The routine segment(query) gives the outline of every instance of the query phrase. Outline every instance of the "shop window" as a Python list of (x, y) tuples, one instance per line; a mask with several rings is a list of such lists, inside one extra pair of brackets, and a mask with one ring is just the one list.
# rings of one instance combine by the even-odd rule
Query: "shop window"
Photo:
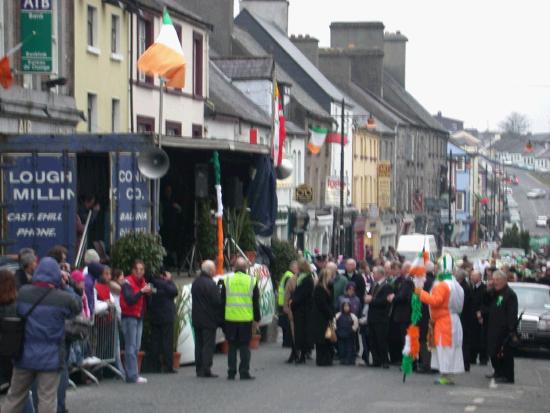
[(198, 124), (193, 124), (192, 127), (192, 138), (199, 139), (201, 139), (203, 136), (203, 129), (202, 125)]
[(456, 194), (456, 210), (459, 211), (464, 211), (465, 209), (465, 192), (463, 191), (458, 191)]
[(120, 130), (120, 100), (115, 98), (112, 99), (111, 110), (111, 131), (114, 132), (119, 132)]

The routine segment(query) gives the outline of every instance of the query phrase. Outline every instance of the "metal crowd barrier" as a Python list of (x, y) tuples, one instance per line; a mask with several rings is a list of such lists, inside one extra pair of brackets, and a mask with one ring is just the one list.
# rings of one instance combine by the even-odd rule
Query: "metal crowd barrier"
[(116, 360), (117, 344), (119, 341), (119, 332), (115, 306), (109, 306), (108, 310), (103, 313), (95, 315), (93, 324), (89, 328), (88, 338), (84, 342), (87, 349), (82, 362), (81, 366), (74, 366), (70, 371), (71, 374), (75, 372), (80, 371), (96, 384), (100, 384), (96, 374), (106, 368), (110, 370), (123, 380), (125, 376), (118, 368), (113, 365)]

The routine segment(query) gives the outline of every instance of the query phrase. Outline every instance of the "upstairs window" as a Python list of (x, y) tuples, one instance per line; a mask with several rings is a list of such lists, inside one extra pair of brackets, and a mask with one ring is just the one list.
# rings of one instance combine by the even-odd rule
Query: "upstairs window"
[(193, 92), (194, 96), (199, 97), (203, 97), (203, 36), (199, 33), (193, 31)]
[(117, 55), (120, 53), (120, 16), (113, 14), (111, 16), (111, 53)]
[(96, 49), (98, 45), (98, 41), (97, 37), (98, 33), (97, 24), (97, 9), (92, 6), (87, 6), (87, 42), (88, 46)]
[[(151, 19), (145, 18), (139, 18), (137, 26), (137, 60), (153, 42), (153, 23)], [(152, 76), (147, 76), (143, 73), (139, 72), (138, 77), (139, 82), (153, 84), (154, 80)]]

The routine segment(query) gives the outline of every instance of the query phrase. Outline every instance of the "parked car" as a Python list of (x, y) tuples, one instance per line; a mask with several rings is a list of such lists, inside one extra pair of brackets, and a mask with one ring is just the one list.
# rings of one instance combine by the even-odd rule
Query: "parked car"
[(546, 196), (546, 191), (540, 188), (535, 188), (527, 192), (527, 198), (530, 199), (536, 199), (540, 198), (544, 199)]
[(543, 346), (550, 349), (550, 287), (545, 285), (529, 283), (510, 283), (509, 285), (517, 295), (518, 299), (518, 308), (519, 314), (523, 313), (521, 320), (518, 327), (518, 333), (522, 347), (538, 347)]
[(548, 217), (543, 215), (542, 216), (538, 216), (536, 220), (536, 226), (539, 227), (547, 227)]

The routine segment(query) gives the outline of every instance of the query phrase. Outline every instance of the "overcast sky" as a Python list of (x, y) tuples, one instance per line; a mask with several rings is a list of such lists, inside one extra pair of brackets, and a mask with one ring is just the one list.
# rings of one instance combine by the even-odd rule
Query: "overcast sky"
[(533, 132), (550, 131), (550, 1), (546, 0), (413, 0), (290, 0), (289, 34), (309, 34), (319, 39), (321, 46), (330, 46), (330, 21), (383, 21), (387, 31), (399, 30), (408, 37), (406, 80), (407, 89), (433, 114), (440, 110), (447, 116), (464, 120), (467, 127), (475, 127), (482, 130), (497, 128), (499, 122), (512, 110), (527, 114)]

